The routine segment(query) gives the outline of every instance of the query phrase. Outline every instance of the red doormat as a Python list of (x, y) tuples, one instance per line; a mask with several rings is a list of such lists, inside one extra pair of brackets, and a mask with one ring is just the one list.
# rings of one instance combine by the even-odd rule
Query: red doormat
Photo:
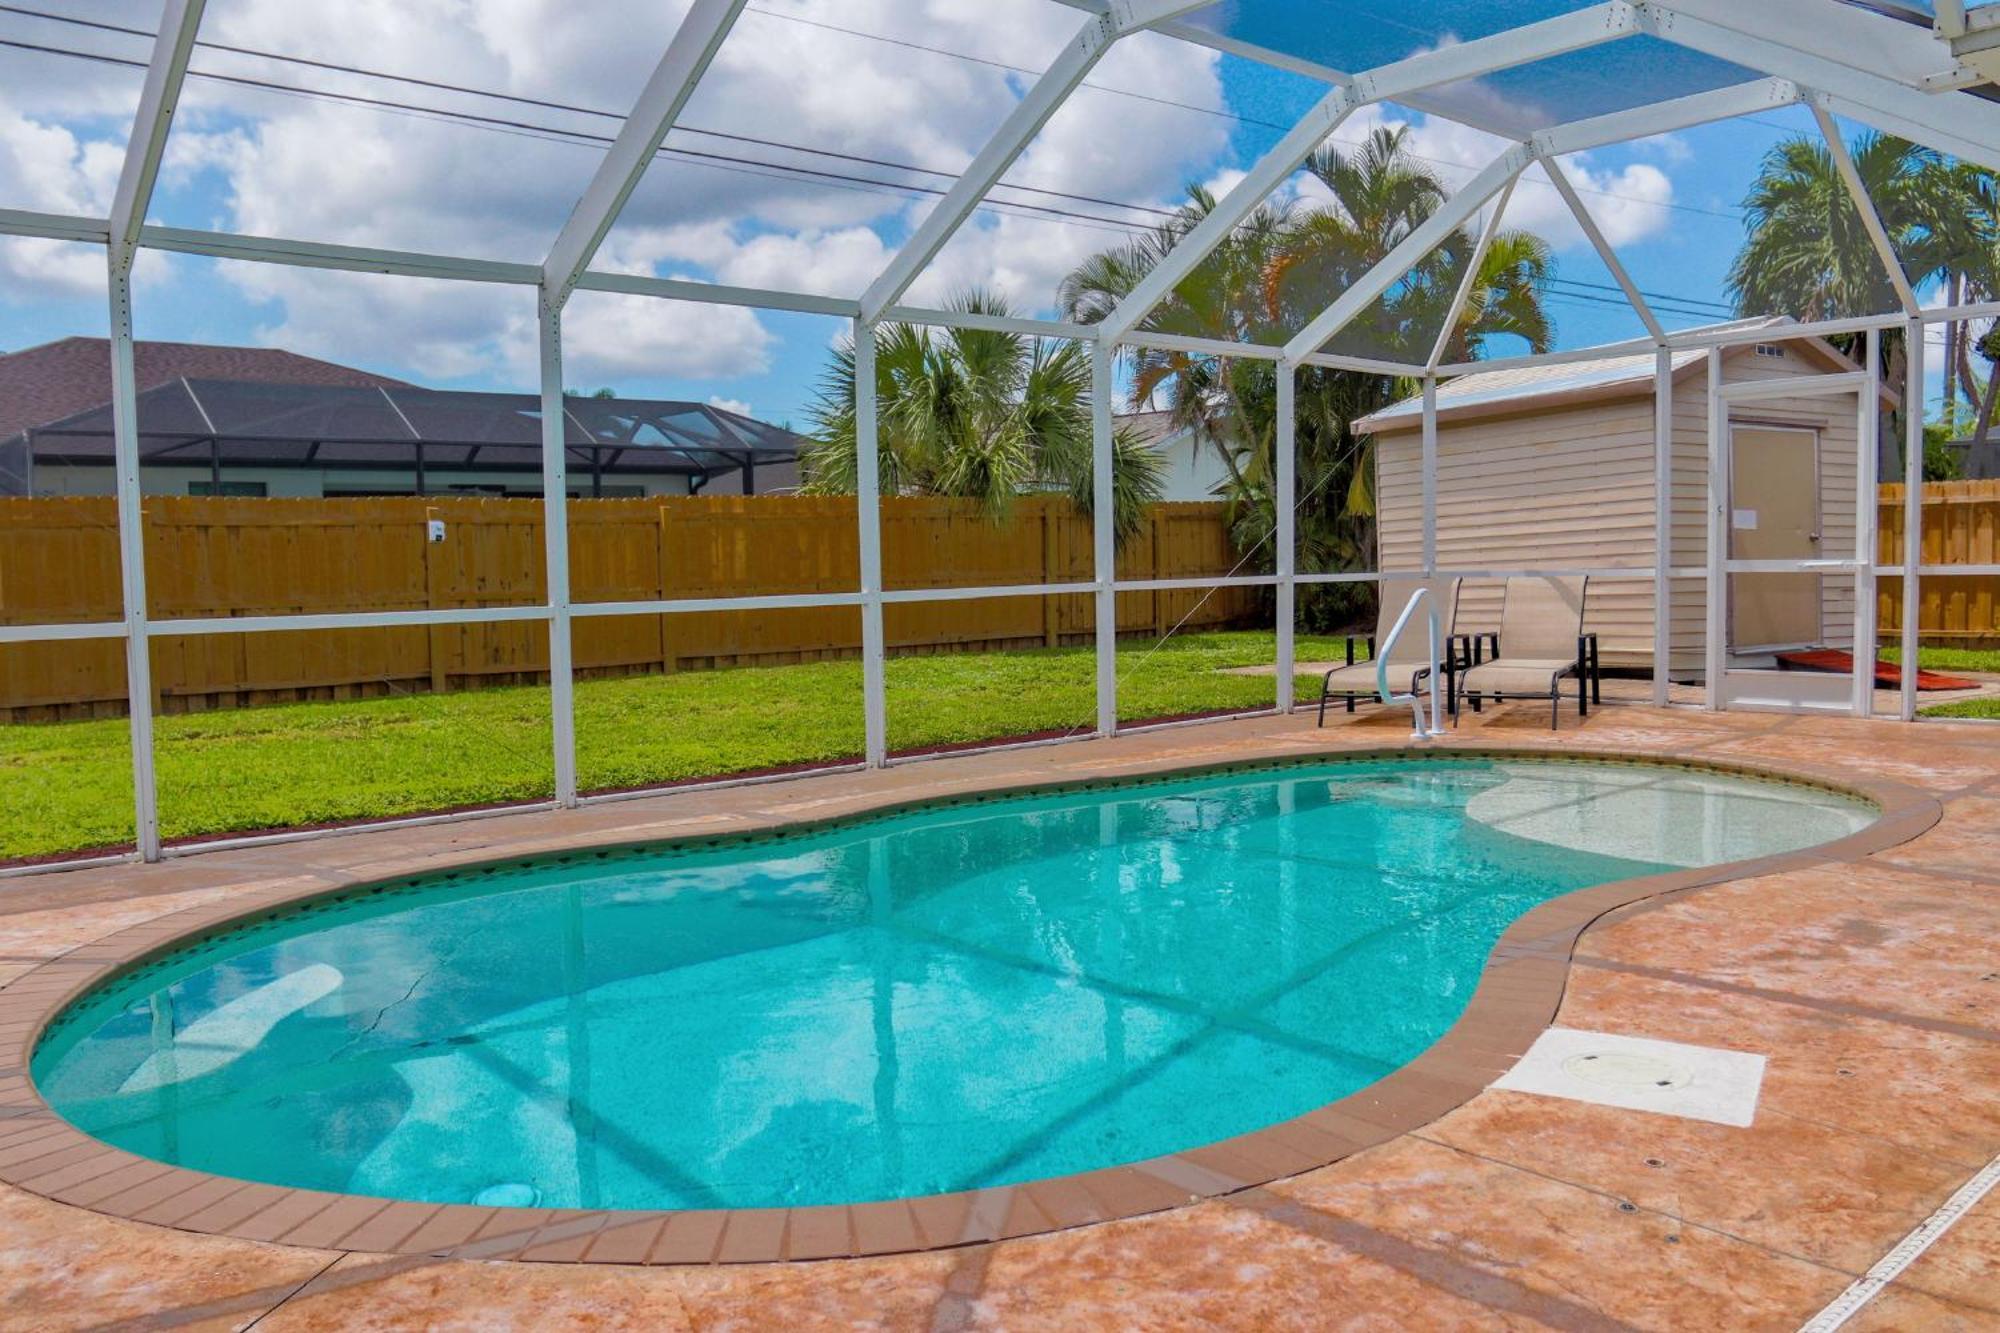
[[(1782, 669), (1848, 674), (1854, 670), (1854, 659), (1849, 652), (1838, 650), (1812, 650), (1777, 654), (1777, 660)], [(1920, 669), (1917, 673), (1917, 688), (1921, 691), (1973, 689), (1978, 687), (1979, 682)], [(1899, 666), (1878, 660), (1875, 673), (1876, 685), (1881, 688), (1899, 688), (1901, 683)]]

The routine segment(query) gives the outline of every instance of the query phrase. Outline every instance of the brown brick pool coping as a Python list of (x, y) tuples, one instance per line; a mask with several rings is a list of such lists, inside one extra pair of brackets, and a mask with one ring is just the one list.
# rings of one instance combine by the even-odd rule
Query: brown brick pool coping
[[(1918, 837), (1941, 818), (1940, 802), (1916, 788), (1870, 776), (1791, 765), (1713, 761), (1655, 752), (1457, 745), (1427, 752), (1384, 747), (1242, 757), (1203, 765), (1165, 764), (1108, 778), (1008, 783), (946, 798), (882, 799), (821, 820), (761, 820), (758, 832), (810, 830), (920, 807), (1056, 790), (1134, 785), (1171, 776), (1390, 759), (1457, 760), (1470, 758), (1640, 763), (1816, 786), (1869, 800), (1881, 810), (1876, 822), (1847, 838), (1802, 851), (1589, 887), (1542, 903), (1512, 923), (1495, 944), (1467, 1010), (1445, 1035), (1413, 1061), (1357, 1093), (1294, 1119), (1228, 1140), (1136, 1163), (1015, 1185), (867, 1204), (768, 1209), (659, 1211), (518, 1209), (396, 1201), (243, 1181), (171, 1166), (114, 1148), (68, 1124), (43, 1101), (28, 1074), (30, 1057), (48, 1023), (85, 991), (199, 937), (313, 900), (412, 877), (351, 876), (351, 882), (254, 890), (123, 930), (36, 967), (0, 990), (0, 1048), (13, 1056), (0, 1073), (0, 1181), (64, 1204), (185, 1231), (329, 1250), (414, 1256), (617, 1264), (707, 1264), (878, 1256), (996, 1241), (1166, 1210), (1322, 1167), (1418, 1128), (1469, 1101), (1515, 1063), (1558, 1012), (1575, 943), (1591, 924), (1708, 886), (1807, 867), (1852, 862)], [(736, 841), (744, 833), (721, 837), (596, 840), (569, 852)], [(425, 875), (561, 856), (544, 853), (438, 865)]]

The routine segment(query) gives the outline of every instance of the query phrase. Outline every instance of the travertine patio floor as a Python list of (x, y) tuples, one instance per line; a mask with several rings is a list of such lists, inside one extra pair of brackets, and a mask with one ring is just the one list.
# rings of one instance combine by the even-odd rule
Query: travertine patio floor
[[(1602, 917), (1577, 942), (1559, 1014), (1562, 1025), (1758, 1052), (1769, 1058), (1756, 1122), (1742, 1129), (1489, 1089), (1440, 1117), (1327, 1167), (1146, 1217), (890, 1258), (658, 1267), (480, 1260), (281, 1245), (140, 1223), (0, 1186), (0, 1327), (517, 1328), (1475, 1328), (1793, 1329), (1845, 1289), (2000, 1151), (2000, 728), (1655, 709), (1609, 702), (1553, 737), (1535, 704), (1472, 717), (1448, 744), (1633, 751), (1874, 777), (1922, 789), (1944, 804), (1937, 827), (1869, 857), (1710, 886)], [(668, 795), (556, 814), (530, 814), (206, 854), (156, 865), (82, 869), (0, 885), (0, 989), (49, 960), (182, 909), (518, 853), (745, 828), (936, 794), (1402, 742), (1409, 716), (1378, 711), (1315, 730), (1309, 717), (1223, 722), (1073, 745), (948, 758), (876, 772)], [(2000, 1328), (2000, 1192), (1992, 1194), (1867, 1307), (1847, 1328)], [(330, 1247), (357, 1233), (372, 1214), (321, 1227)], [(614, 1233), (580, 1237), (571, 1258)]]

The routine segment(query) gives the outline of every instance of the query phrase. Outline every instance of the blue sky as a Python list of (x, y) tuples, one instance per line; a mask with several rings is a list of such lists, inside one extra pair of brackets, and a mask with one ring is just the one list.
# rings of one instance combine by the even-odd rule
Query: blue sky
[[(903, 188), (947, 179), (906, 167), (958, 168), (1081, 17), (1050, 0), (768, 0), (750, 7), (683, 120), (709, 133), (676, 136), (606, 244), (602, 267), (853, 296), (866, 284), (932, 197)], [(284, 92), (210, 80), (191, 82), (152, 217), (176, 225), (535, 261), (602, 152), (540, 131), (612, 132), (615, 120), (203, 48), (194, 63), (210, 73), (292, 86)], [(1016, 207), (980, 213), (920, 282), (916, 298), (934, 302), (974, 281), (1000, 289), (1022, 310), (1048, 310), (1061, 272), (1172, 206), (1189, 180), (1225, 186), (1326, 90), (1316, 81), (1150, 34), (1121, 44), (1009, 175)], [(533, 388), (533, 307), (527, 291), (324, 273), (154, 255), (147, 258), (135, 310), (141, 337), (279, 345), (441, 386)], [(204, 40), (579, 106), (623, 109), (673, 28), (678, 5), (639, 14), (613, 0), (521, 0), (466, 13), (446, 0), (356, 0), (344, 22), (282, 0), (211, 0)], [(1642, 288), (1685, 305), (1670, 327), (1720, 318), (1726, 270), (1742, 238), (1739, 204), (1763, 154), (1812, 121), (1793, 108), (1568, 159), (1564, 166)], [(583, 295), (571, 309), (571, 385), (727, 403), (772, 420), (801, 422), (840, 321)], [(0, 48), (0, 206), (101, 213), (139, 80), (129, 68)], [(1752, 77), (1641, 39), (1440, 94), (1485, 122), (1527, 129)], [(1575, 7), (1563, 0), (1504, 5), (1440, 0), (1418, 22), (1386, 0), (1235, 0), (1216, 23), (1355, 68), (1491, 30), (1498, 12), (1513, 20)], [(88, 247), (0, 242), (0, 350), (105, 327)], [(1644, 332), (1545, 181), (1527, 178), (1506, 217), (1551, 239), (1562, 285), (1549, 298), (1564, 348), (1624, 339)], [(1414, 150), (1456, 183), (1505, 145), (1502, 139), (1402, 108), (1371, 108), (1336, 133), (1348, 143), (1377, 123), (1409, 123)], [(0, 36), (131, 59), (145, 44), (100, 30), (0, 14)], [(299, 94), (301, 88), (513, 121), (483, 125)], [(131, 24), (135, 7), (103, 0), (44, 0), (53, 12)], [(614, 50), (587, 39), (593, 19), (630, 33)], [(1300, 24), (1305, 10), (1340, 9), (1347, 25)]]

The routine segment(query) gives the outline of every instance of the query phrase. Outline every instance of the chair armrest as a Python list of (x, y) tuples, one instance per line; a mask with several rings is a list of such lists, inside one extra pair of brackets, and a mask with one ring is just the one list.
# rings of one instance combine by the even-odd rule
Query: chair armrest
[(1447, 639), (1446, 670), (1452, 672), (1462, 672), (1476, 664), (1475, 655), (1475, 636), (1471, 634), (1451, 634)]
[(1489, 659), (1482, 655), (1481, 646), (1486, 643), (1491, 642), (1491, 658), (1497, 660), (1501, 655), (1500, 634), (1496, 631), (1488, 631), (1473, 635), (1474, 645), (1474, 665)]
[(1365, 662), (1374, 660), (1376, 648), (1374, 635), (1370, 634), (1365, 636), (1351, 635), (1345, 637), (1346, 653), (1346, 665), (1351, 666), (1357, 663), (1355, 648), (1357, 640), (1365, 639), (1367, 646), (1367, 654), (1360, 661)]

